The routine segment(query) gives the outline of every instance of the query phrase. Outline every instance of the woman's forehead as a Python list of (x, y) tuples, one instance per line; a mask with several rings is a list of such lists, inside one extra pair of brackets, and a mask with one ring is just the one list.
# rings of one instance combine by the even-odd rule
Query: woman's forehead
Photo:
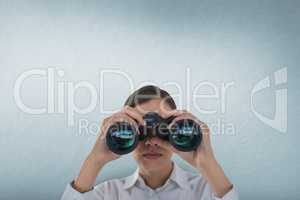
[(148, 112), (156, 112), (160, 114), (164, 113), (161, 111), (166, 110), (171, 110), (170, 106), (161, 99), (159, 98), (155, 99), (153, 99), (138, 105), (135, 107), (137, 111), (138, 112), (143, 115)]

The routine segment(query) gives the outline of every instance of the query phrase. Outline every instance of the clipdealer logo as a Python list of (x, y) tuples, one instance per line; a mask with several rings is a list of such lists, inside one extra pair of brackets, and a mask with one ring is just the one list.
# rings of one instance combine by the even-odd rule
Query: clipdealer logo
[[(53, 68), (34, 69), (28, 70), (17, 76), (14, 87), (14, 97), (16, 105), (22, 112), (35, 115), (44, 114), (62, 114), (66, 116), (67, 120), (67, 127), (77, 126), (80, 135), (94, 135), (98, 133), (99, 128), (99, 122), (93, 122), (82, 116), (96, 111), (101, 115), (108, 115), (117, 112), (120, 108), (113, 109), (107, 106), (111, 103), (110, 95), (111, 87), (111, 82), (114, 78), (118, 78), (117, 82), (124, 81), (118, 85), (112, 86), (115, 87), (121, 85), (125, 88), (129, 88), (128, 94), (132, 93), (135, 89), (147, 85), (158, 85), (169, 92), (176, 102), (178, 109), (184, 109), (191, 110), (191, 108), (198, 113), (216, 116), (206, 123), (211, 127), (212, 134), (225, 135), (235, 135), (235, 127), (233, 123), (226, 120), (225, 116), (227, 111), (227, 99), (226, 97), (234, 85), (234, 81), (216, 83), (205, 80), (201, 81), (196, 84), (191, 84), (191, 71), (189, 67), (185, 68), (185, 73), (182, 74), (183, 82), (171, 80), (166, 80), (162, 83), (158, 83), (146, 81), (135, 84), (132, 76), (119, 69), (101, 69), (98, 75), (99, 81), (98, 80), (99, 87), (95, 86), (91, 81), (68, 81), (65, 76), (65, 71)], [(89, 104), (81, 107), (76, 104), (78, 100), (82, 101), (84, 99), (76, 97), (76, 93), (85, 91), (86, 98)], [(27, 85), (27, 81), (32, 84), (32, 80), (36, 84), (47, 85), (45, 91), (34, 91)], [(34, 99), (39, 99), (43, 98), (43, 108), (37, 107), (37, 104), (27, 100), (23, 95), (28, 95)], [(207, 104), (203, 104), (203, 100), (207, 102), (213, 102), (214, 106), (207, 106)]]
[[(288, 110), (288, 93), (287, 84), (288, 80), (287, 75), (287, 68), (283, 68), (274, 72), (274, 79), (272, 79), (268, 76), (258, 82), (254, 87), (251, 92), (251, 109), (257, 118), (267, 125), (283, 133), (287, 132)], [(271, 87), (271, 80), (275, 80), (276, 81), (272, 84), (275, 84), (275, 110), (274, 114), (275, 113), (273, 118), (269, 118), (266, 116), (258, 112), (255, 107), (253, 98), (257, 92), (262, 91)]]
[[(111, 114), (118, 111), (118, 109), (113, 110), (105, 108), (105, 95), (104, 86), (105, 84), (104, 77), (110, 75), (116, 75), (126, 79), (130, 89), (129, 93), (146, 84), (155, 84), (157, 83), (145, 82), (138, 86), (134, 86), (134, 79), (122, 70), (112, 69), (102, 69), (99, 74), (99, 91), (95, 85), (88, 81), (71, 82), (64, 79), (65, 73), (63, 70), (58, 70), (55, 68), (48, 68), (46, 69), (31, 69), (20, 74), (17, 78), (14, 85), (14, 97), (17, 107), (24, 113), (37, 115), (42, 114), (66, 114), (67, 118), (67, 125), (70, 127), (74, 126), (75, 120), (75, 115), (82, 115), (94, 112), (99, 102), (99, 108), (100, 114)], [(167, 81), (161, 84), (162, 88), (167, 87), (172, 87), (176, 89), (177, 93), (170, 93), (177, 102), (178, 108), (184, 108), (188, 110), (193, 108), (198, 112), (202, 114), (212, 115), (216, 115), (217, 121), (208, 125), (217, 132), (221, 134), (226, 134), (233, 135), (235, 131), (234, 123), (224, 122), (224, 116), (227, 110), (226, 106), (227, 102), (226, 97), (235, 83), (232, 81), (218, 85), (208, 81), (202, 81), (193, 86), (191, 83), (191, 75), (190, 68), (186, 67), (184, 87), (175, 81)], [(287, 132), (287, 88), (280, 88), (275, 91), (276, 103), (275, 118), (268, 118), (256, 110), (253, 99), (256, 93), (270, 87), (271, 83), (269, 75), (257, 83), (252, 90), (250, 94), (250, 107), (255, 116), (265, 124), (281, 132)], [(43, 78), (47, 85), (47, 103), (41, 108), (30, 107), (22, 98), (22, 93), (26, 92), (31, 93), (32, 91), (24, 89), (22, 86), (27, 79), (33, 79), (37, 77)], [(75, 93), (81, 90), (87, 90), (90, 96), (88, 105), (84, 107), (79, 107), (75, 102)], [(283, 85), (287, 83), (287, 68), (282, 68), (274, 73), (275, 81), (275, 85)], [(216, 106), (208, 108), (203, 103), (199, 103), (199, 99), (212, 102), (216, 102)], [(79, 126), (84, 127), (88, 126), (88, 119), (80, 119)], [(95, 134), (100, 127), (94, 128), (99, 125), (95, 123), (93, 127)], [(209, 94), (203, 94), (203, 88), (209, 89)], [(36, 94), (39, 95), (38, 91)]]
[[(26, 71), (20, 74), (17, 78), (14, 85), (14, 99), (16, 104), (19, 109), (25, 113), (37, 115), (42, 114), (67, 114), (67, 122), (68, 126), (74, 126), (74, 115), (77, 114), (81, 114), (81, 115), (90, 113), (94, 111), (97, 105), (98, 101), (98, 95), (96, 87), (88, 81), (83, 81), (73, 82), (64, 80), (60, 81), (64, 77), (65, 73), (63, 70), (57, 70), (54, 68), (49, 68), (45, 69), (34, 69)], [(22, 86), (25, 81), (30, 78), (34, 79), (36, 77), (41, 77), (46, 79), (47, 85), (47, 104), (42, 108), (31, 107), (25, 103), (23, 98), (21, 94), (23, 89)], [(87, 90), (90, 96), (90, 100), (89, 104), (85, 107), (80, 107), (76, 105), (75, 100), (75, 93), (79, 91), (80, 89)], [(100, 94), (104, 94), (104, 82), (103, 82), (105, 74), (110, 73), (118, 74), (122, 76), (127, 78), (130, 84), (130, 89), (133, 90), (133, 84), (127, 74), (121, 71), (117, 70), (102, 70), (100, 74)], [(116, 112), (112, 110), (105, 110), (103, 106), (104, 104), (104, 95), (99, 95), (100, 101), (100, 113), (105, 114)]]

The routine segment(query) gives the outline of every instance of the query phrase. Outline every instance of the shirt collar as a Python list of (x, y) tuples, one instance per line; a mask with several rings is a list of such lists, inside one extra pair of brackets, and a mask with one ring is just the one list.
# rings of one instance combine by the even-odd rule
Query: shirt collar
[[(177, 185), (183, 189), (187, 189), (188, 187), (188, 182), (187, 177), (184, 170), (179, 167), (174, 161), (173, 164), (173, 169), (169, 178), (170, 179), (166, 181), (168, 182), (170, 180), (176, 183)], [(139, 168), (137, 168), (133, 174), (125, 178), (124, 185), (124, 189), (128, 189), (132, 187), (138, 182), (143, 182), (143, 180), (141, 176), (139, 174)]]

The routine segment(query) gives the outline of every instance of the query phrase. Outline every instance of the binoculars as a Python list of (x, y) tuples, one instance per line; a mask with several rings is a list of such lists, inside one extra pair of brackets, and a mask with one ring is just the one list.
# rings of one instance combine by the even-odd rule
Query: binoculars
[(147, 112), (143, 117), (147, 125), (141, 125), (137, 128), (127, 122), (117, 122), (113, 124), (108, 128), (106, 136), (106, 143), (109, 149), (113, 152), (117, 154), (121, 155), (129, 153), (135, 149), (139, 142), (150, 138), (155, 136), (163, 140), (170, 142), (170, 144), (178, 150), (186, 152), (195, 150), (200, 145), (202, 138), (202, 132), (200, 127), (197, 123), (190, 119), (185, 119), (179, 120), (172, 125), (169, 129), (168, 126), (173, 120), (176, 116), (172, 116), (167, 118), (162, 118), (158, 113), (154, 112)]

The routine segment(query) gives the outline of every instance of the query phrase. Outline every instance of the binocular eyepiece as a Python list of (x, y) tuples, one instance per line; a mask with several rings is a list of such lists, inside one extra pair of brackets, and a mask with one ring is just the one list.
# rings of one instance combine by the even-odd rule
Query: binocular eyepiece
[(162, 118), (158, 113), (154, 112), (147, 112), (143, 117), (147, 125), (141, 125), (137, 128), (136, 128), (127, 122), (118, 122), (110, 126), (106, 135), (106, 143), (109, 149), (113, 152), (117, 154), (121, 155), (129, 153), (135, 149), (139, 142), (147, 139), (156, 136), (162, 140), (169, 141), (171, 145), (177, 149), (177, 150), (186, 152), (195, 150), (200, 145), (202, 138), (202, 132), (199, 125), (191, 119), (185, 119), (179, 120), (172, 125), (172, 127), (168, 128), (169, 124), (174, 120), (175, 116), (172, 116), (168, 118)]

